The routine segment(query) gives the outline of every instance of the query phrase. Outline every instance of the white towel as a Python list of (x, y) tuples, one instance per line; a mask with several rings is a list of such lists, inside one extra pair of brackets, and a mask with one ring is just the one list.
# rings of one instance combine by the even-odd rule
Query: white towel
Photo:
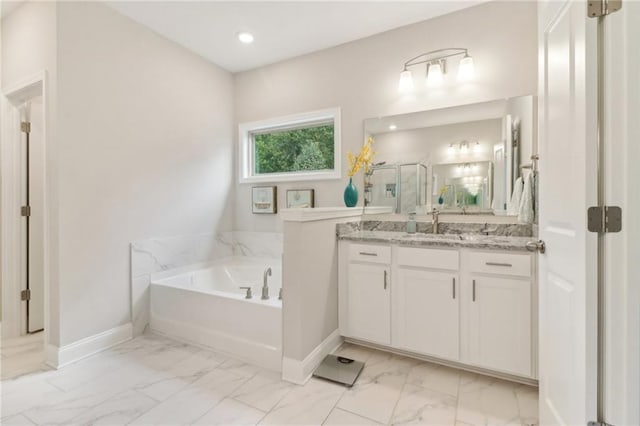
[(524, 182), (522, 177), (518, 177), (514, 185), (514, 188), (510, 202), (507, 209), (507, 215), (513, 216), (517, 216), (519, 213), (520, 205), (523, 193)]
[(532, 223), (534, 219), (533, 205), (534, 189), (534, 180), (533, 173), (529, 172), (524, 180), (524, 186), (522, 196), (518, 213), (518, 223)]

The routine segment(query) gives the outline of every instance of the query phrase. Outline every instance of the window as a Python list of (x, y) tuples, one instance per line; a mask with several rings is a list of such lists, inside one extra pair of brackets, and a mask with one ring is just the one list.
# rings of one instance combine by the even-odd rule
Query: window
[(244, 123), (239, 126), (240, 136), (240, 183), (335, 179), (340, 178), (340, 110), (336, 108), (284, 117), (251, 123)]

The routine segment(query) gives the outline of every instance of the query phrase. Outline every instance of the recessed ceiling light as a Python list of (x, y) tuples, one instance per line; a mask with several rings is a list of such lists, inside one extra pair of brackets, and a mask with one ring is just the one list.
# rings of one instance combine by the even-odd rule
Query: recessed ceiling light
[(394, 124), (392, 124), (389, 126), (389, 130), (396, 130), (397, 128), (398, 127)]
[(249, 44), (253, 42), (254, 41), (254, 37), (251, 33), (247, 32), (241, 32), (237, 34), (239, 41), (245, 44)]

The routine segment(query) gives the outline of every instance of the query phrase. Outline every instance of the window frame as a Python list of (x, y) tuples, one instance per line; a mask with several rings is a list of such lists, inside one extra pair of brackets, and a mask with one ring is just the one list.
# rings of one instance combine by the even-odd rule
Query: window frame
[[(323, 180), (338, 179), (342, 178), (341, 149), (341, 108), (336, 108), (325, 109), (239, 124), (239, 183), (254, 183)], [(302, 128), (307, 124), (319, 123), (333, 121), (334, 129), (334, 166), (333, 170), (311, 171), (303, 171), (257, 174), (255, 172), (255, 149), (252, 135), (256, 133), (263, 133), (273, 130)]]

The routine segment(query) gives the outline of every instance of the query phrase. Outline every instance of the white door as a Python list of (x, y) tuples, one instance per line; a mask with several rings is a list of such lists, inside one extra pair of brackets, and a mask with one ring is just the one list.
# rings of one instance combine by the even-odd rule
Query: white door
[(596, 20), (586, 17), (586, 3), (573, 1), (549, 2), (539, 4), (539, 152), (540, 156), (539, 191), (540, 200), (539, 221), (539, 237), (546, 242), (546, 253), (539, 256), (540, 311), (539, 338), (540, 424), (583, 425), (595, 418), (595, 374), (596, 324), (595, 320), (596, 258), (596, 236), (587, 232), (586, 209), (596, 202), (595, 162), (596, 146), (596, 74), (595, 50)]
[(44, 135), (43, 106), (42, 97), (38, 96), (29, 102), (29, 120), (31, 124), (29, 158), (30, 168), (29, 185), (31, 213), (29, 228), (29, 287), (31, 291), (31, 297), (28, 303), (28, 314), (27, 332), (33, 332), (44, 329), (44, 267), (43, 263), (44, 255), (44, 178), (43, 174), (44, 168)]
[(466, 323), (462, 335), (466, 341), (469, 352), (467, 362), (478, 366), (524, 376), (532, 376), (531, 359), (531, 282), (528, 280), (481, 276), (471, 276), (470, 291), (465, 292)]
[(453, 360), (459, 360), (459, 295), (457, 274), (403, 268), (399, 268), (394, 279), (393, 304), (394, 308), (393, 317), (393, 345), (408, 350)]
[(389, 268), (383, 265), (350, 263), (348, 267), (347, 318), (349, 336), (355, 338), (386, 345), (390, 345), (390, 325), (391, 321), (390, 314), (390, 277)]

